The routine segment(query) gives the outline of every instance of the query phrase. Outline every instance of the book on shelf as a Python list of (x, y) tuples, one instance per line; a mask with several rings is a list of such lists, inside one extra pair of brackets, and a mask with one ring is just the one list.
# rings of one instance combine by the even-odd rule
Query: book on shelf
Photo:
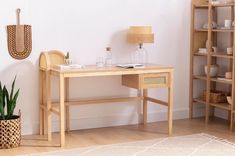
[(232, 80), (233, 79), (228, 79), (224, 77), (218, 77), (217, 80), (226, 81), (231, 82)]
[(142, 68), (146, 67), (142, 64), (118, 64), (115, 66), (122, 68), (128, 69), (135, 68)]

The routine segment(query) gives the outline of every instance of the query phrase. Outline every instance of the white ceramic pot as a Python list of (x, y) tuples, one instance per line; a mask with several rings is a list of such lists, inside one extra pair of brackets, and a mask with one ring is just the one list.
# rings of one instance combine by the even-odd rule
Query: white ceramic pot
[[(219, 66), (217, 65), (211, 65), (210, 72), (210, 76), (212, 77), (216, 77), (218, 74)], [(207, 71), (207, 69), (208, 69), (207, 64), (204, 69), (205, 71), (206, 76), (208, 74)]]

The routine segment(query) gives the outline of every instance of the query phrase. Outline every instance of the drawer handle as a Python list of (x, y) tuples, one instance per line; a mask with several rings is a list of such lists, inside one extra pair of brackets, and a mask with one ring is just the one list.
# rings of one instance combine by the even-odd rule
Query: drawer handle
[(166, 84), (166, 77), (147, 77), (149, 78), (144, 78), (144, 84)]

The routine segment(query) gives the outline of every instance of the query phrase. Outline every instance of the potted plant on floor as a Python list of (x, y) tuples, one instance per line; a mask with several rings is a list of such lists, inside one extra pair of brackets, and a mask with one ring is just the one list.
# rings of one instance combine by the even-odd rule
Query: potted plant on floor
[(12, 83), (10, 92), (9, 92), (4, 84), (3, 88), (0, 81), (0, 149), (7, 148), (14, 148), (19, 146), (20, 144), (21, 136), (21, 132), (20, 113), (18, 116), (13, 114), (16, 106), (17, 100), (19, 93), (19, 88), (14, 94), (14, 92), (16, 77)]

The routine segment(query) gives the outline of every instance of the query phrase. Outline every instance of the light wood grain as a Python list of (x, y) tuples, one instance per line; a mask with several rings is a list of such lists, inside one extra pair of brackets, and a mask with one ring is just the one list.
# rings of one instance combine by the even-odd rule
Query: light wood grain
[(147, 99), (148, 95), (148, 91), (149, 90), (145, 89), (143, 91), (143, 98), (144, 96), (143, 105), (143, 124), (146, 125), (147, 123), (147, 117), (148, 113), (147, 115), (148, 104), (148, 100)]
[[(40, 57), (40, 70), (50, 74), (50, 76), (59, 76), (60, 96), (60, 100), (58, 105), (59, 107), (54, 107), (56, 103), (51, 104), (51, 101), (47, 100), (47, 109), (49, 112), (43, 117), (48, 119), (48, 123), (51, 123), (51, 113), (54, 113), (59, 116), (60, 120), (60, 146), (63, 147), (65, 146), (65, 123), (67, 132), (70, 128), (69, 117), (69, 106), (77, 106), (87, 104), (114, 103), (112, 102), (123, 102), (137, 100), (144, 100), (144, 113), (143, 111), (144, 119), (144, 123), (147, 124), (147, 101), (165, 103), (157, 99), (147, 97), (147, 88), (163, 88), (174, 87), (170, 84), (173, 83), (173, 68), (171, 67), (149, 64), (145, 68), (137, 69), (125, 69), (116, 67), (112, 67), (96, 68), (96, 66), (87, 66), (81, 69), (69, 69), (63, 70), (57, 66), (63, 62), (63, 54), (57, 51), (53, 51), (49, 52), (43, 52)], [(134, 97), (130, 97), (110, 98), (104, 99), (86, 100), (70, 101), (68, 97), (69, 97), (69, 88), (68, 79), (71, 78), (87, 77), (108, 76), (117, 76), (115, 75), (122, 76), (122, 84), (131, 87), (138, 89), (144, 89), (144, 97), (140, 96)], [(168, 105), (163, 106), (168, 106), (170, 111), (168, 115), (169, 120), (172, 120), (172, 107), (170, 107), (172, 104), (172, 99)], [(51, 135), (51, 131), (50, 124), (48, 124), (48, 139)], [(171, 134), (172, 125), (172, 121), (169, 122), (169, 134)], [(170, 89), (169, 94), (169, 98), (172, 98), (172, 92)], [(50, 87), (46, 86), (47, 93), (49, 89), (50, 91)], [(48, 81), (45, 85), (51, 85)], [(46, 98), (51, 98), (49, 94)], [(169, 77), (172, 79), (169, 81)]]
[(47, 93), (46, 91), (47, 97), (47, 104), (46, 108), (47, 108), (46, 110), (47, 114), (46, 112), (47, 116), (46, 115), (47, 119), (47, 129), (48, 137), (48, 141), (51, 141), (52, 139), (52, 131), (51, 127), (52, 129), (51, 121), (52, 123), (51, 118), (52, 120), (51, 107), (52, 107), (51, 104), (51, 77), (49, 72), (47, 70), (46, 75), (46, 89)]
[[(207, 58), (207, 63), (208, 69), (207, 73), (210, 73), (211, 68), (211, 64), (217, 64), (217, 58), (223, 58), (224, 61), (230, 61), (230, 71), (233, 71), (233, 75), (235, 72), (234, 67), (235, 69), (234, 55), (232, 56), (225, 55), (226, 52), (212, 53), (212, 46), (218, 46), (217, 41), (218, 37), (217, 33), (229, 33), (231, 42), (231, 47), (232, 45), (235, 52), (234, 32), (234, 29), (228, 30), (216, 29), (212, 29), (211, 25), (212, 21), (218, 22), (218, 16), (219, 12), (217, 11), (219, 7), (228, 7), (231, 11), (231, 20), (234, 21), (234, 14), (235, 16), (234, 8), (234, 4), (229, 4), (213, 5), (211, 4), (212, 0), (209, 0), (209, 3), (205, 4), (205, 1), (197, 0), (192, 0), (192, 11), (191, 16), (192, 14), (191, 23), (191, 40), (190, 73), (190, 89), (189, 87), (190, 92), (189, 105), (190, 111), (189, 115), (191, 119), (193, 116), (193, 104), (201, 103), (205, 105), (206, 109), (205, 110), (205, 119), (206, 125), (209, 121), (210, 114), (213, 116), (215, 108), (223, 109), (228, 111), (228, 117), (230, 124), (230, 129), (233, 129), (234, 116), (230, 113), (235, 111), (234, 100), (232, 106), (227, 103), (218, 104), (210, 103), (209, 98), (210, 100), (210, 90), (216, 89), (218, 83), (227, 84), (231, 86), (231, 91), (233, 99), (235, 99), (235, 94), (232, 92), (235, 92), (234, 83), (235, 81), (228, 81), (218, 80), (217, 78), (213, 78), (208, 75), (206, 76), (202, 76), (194, 75), (193, 71), (194, 69), (194, 61), (195, 61), (194, 57), (198, 57), (202, 56)], [(204, 9), (208, 9), (208, 21), (209, 29), (195, 29), (195, 12), (202, 8)], [(202, 80), (206, 81), (206, 86), (207, 96), (206, 101), (201, 101), (198, 97), (194, 98), (193, 96), (194, 86), (194, 80)], [(209, 41), (207, 50), (208, 54), (198, 54), (198, 48), (203, 48), (203, 42), (205, 45), (205, 38)]]
[(174, 76), (173, 71), (170, 75), (170, 82), (169, 82), (170, 84), (168, 88), (168, 134), (171, 135), (172, 135), (173, 127), (173, 84)]
[[(70, 131), (70, 107), (66, 105), (65, 110), (66, 108), (66, 130), (67, 132)], [(66, 78), (65, 81), (65, 99), (67, 103), (69, 100), (69, 81), (70, 83), (69, 78)]]
[(63, 147), (65, 146), (65, 132), (64, 134), (65, 128), (65, 111), (64, 113), (65, 109), (64, 111), (65, 105), (65, 100), (64, 96), (65, 94), (64, 87), (65, 85), (64, 80), (65, 82), (64, 78), (65, 79), (63, 74), (61, 74), (59, 78), (60, 94), (60, 117), (59, 115), (60, 119), (60, 146)]
[(39, 131), (40, 135), (42, 135), (45, 133), (43, 132), (44, 126), (44, 119), (43, 110), (44, 112), (43, 108), (40, 107), (42, 106), (44, 102), (43, 97), (43, 87), (41, 87), (43, 84), (43, 73), (40, 69), (39, 74), (39, 87), (38, 85), (39, 89), (39, 105), (40, 103), (39, 110)]

